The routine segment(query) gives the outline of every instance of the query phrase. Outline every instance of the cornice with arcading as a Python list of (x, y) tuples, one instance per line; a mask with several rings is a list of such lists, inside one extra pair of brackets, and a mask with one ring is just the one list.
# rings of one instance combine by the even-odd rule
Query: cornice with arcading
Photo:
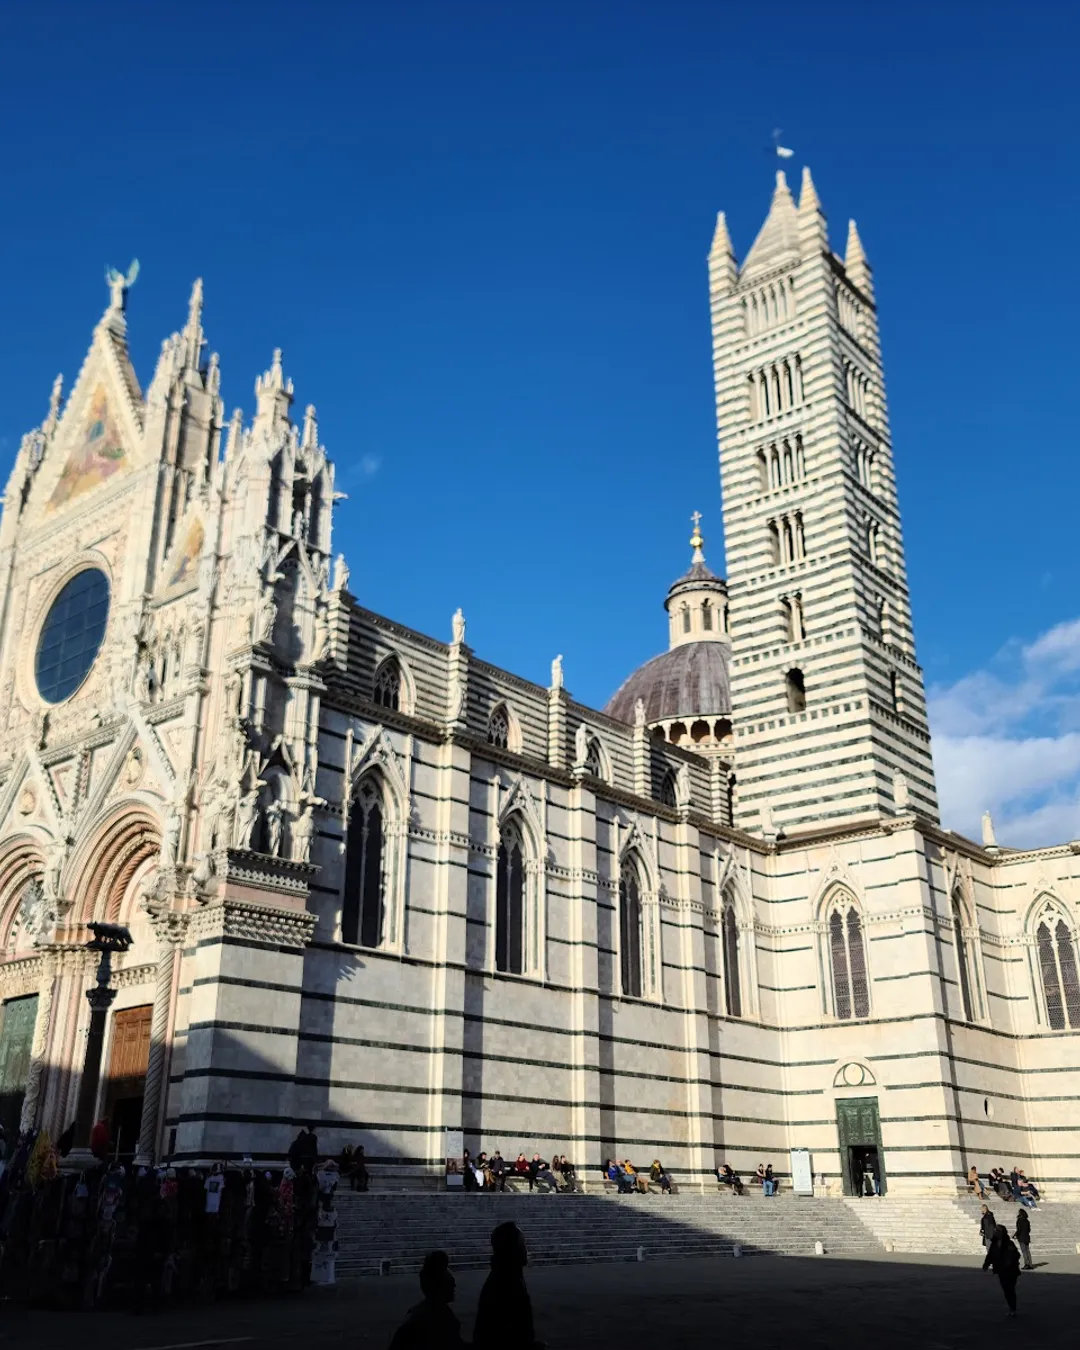
[(307, 910), (290, 910), (229, 900), (192, 913), (186, 939), (193, 944), (209, 938), (231, 938), (301, 949), (309, 944), (319, 917)]

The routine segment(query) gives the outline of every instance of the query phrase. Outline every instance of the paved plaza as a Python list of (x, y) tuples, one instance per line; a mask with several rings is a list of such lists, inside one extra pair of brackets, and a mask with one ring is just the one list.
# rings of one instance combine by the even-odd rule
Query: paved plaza
[[(998, 1282), (972, 1258), (892, 1256), (877, 1260), (758, 1258), (534, 1268), (528, 1274), (538, 1333), (553, 1350), (599, 1347), (639, 1350), (741, 1344), (760, 1350), (797, 1345), (802, 1350), (863, 1346), (950, 1350), (1020, 1344), (1045, 1350), (1075, 1346), (1080, 1303), (1080, 1257), (1058, 1258), (1020, 1279), (1020, 1318), (1009, 1322)], [(83, 1350), (172, 1350), (235, 1346), (237, 1350), (337, 1350), (340, 1346), (385, 1348), (399, 1320), (418, 1296), (415, 1275), (363, 1278), (297, 1297), (257, 1302), (220, 1303), (150, 1315), (97, 1313), (81, 1316), (7, 1309), (0, 1316), (0, 1350), (66, 1350), (76, 1341)], [(461, 1273), (456, 1308), (468, 1339), (483, 1271)]]

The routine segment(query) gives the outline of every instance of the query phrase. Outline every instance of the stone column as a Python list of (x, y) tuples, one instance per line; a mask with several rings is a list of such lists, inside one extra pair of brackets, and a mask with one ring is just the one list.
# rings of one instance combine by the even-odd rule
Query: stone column
[(55, 974), (53, 960), (48, 954), (42, 954), (43, 970), (38, 993), (38, 1000), (27, 1080), (20, 1121), (20, 1131), (27, 1131), (35, 1127), (52, 1020)]
[(139, 1155), (149, 1161), (157, 1159), (162, 1105), (166, 1095), (171, 1046), (171, 1029), (179, 951), (186, 929), (186, 916), (167, 910), (150, 916), (159, 944), (148, 1065), (145, 1082), (138, 1148)]
[[(74, 1145), (77, 1150), (88, 1150), (93, 1126), (101, 1073), (101, 1064), (108, 1010), (115, 998), (117, 992), (99, 979), (99, 983), (85, 993), (92, 1010), (87, 1038), (84, 1065), (79, 1088)], [(110, 973), (106, 966), (106, 979)]]

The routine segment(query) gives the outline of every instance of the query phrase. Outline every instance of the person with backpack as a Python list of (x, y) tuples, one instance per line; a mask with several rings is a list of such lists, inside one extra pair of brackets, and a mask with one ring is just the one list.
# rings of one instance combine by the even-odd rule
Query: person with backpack
[(994, 1236), (988, 1248), (983, 1267), (984, 1271), (992, 1269), (999, 1279), (1008, 1307), (1007, 1316), (1012, 1317), (1016, 1315), (1017, 1309), (1016, 1286), (1020, 1272), (1020, 1254), (1010, 1238), (1004, 1225), (997, 1225)]
[(1035, 1267), (1032, 1262), (1030, 1249), (1031, 1235), (1030, 1219), (1026, 1208), (1021, 1208), (1017, 1211), (1015, 1230), (1015, 1237), (1023, 1257), (1025, 1270), (1031, 1270)]

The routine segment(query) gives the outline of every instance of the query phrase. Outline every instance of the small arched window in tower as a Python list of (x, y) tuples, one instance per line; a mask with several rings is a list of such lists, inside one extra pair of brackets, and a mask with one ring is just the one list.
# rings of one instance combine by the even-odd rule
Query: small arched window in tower
[(770, 561), (775, 566), (780, 564), (782, 560), (781, 541), (778, 525), (775, 520), (770, 520), (768, 524)]
[(267, 525), (271, 528), (277, 528), (280, 520), (281, 476), (281, 456), (280, 452), (272, 458), (267, 505)]
[(787, 708), (788, 713), (798, 713), (806, 710), (806, 700), (805, 681), (803, 673), (800, 668), (792, 668), (786, 673), (785, 681)]
[(764, 449), (757, 451), (757, 460), (760, 479), (760, 488), (763, 493), (769, 491), (770, 487), (769, 475), (768, 458)]
[(342, 919), (342, 941), (374, 948), (379, 946), (383, 939), (385, 900), (384, 856), (384, 806), (378, 778), (370, 776), (361, 780), (352, 799), (346, 844), (345, 877)]
[(899, 674), (895, 670), (890, 672), (890, 691), (892, 710), (898, 714), (902, 712), (903, 708), (903, 702)]
[(504, 705), (500, 704), (493, 711), (488, 724), (487, 739), (488, 743), (500, 749), (508, 749), (510, 739), (510, 726), (509, 715)]
[(679, 744), (686, 737), (687, 733), (686, 725), (681, 721), (676, 721), (670, 725), (669, 732), (669, 739), (672, 744)]
[(702, 603), (702, 626), (704, 631), (712, 631), (713, 627), (713, 613), (712, 608), (707, 599)]
[(585, 771), (594, 778), (600, 779), (604, 777), (603, 768), (603, 757), (600, 742), (593, 736), (588, 742), (584, 764)]
[(878, 565), (879, 561), (879, 528), (876, 521), (870, 520), (867, 525), (867, 554), (872, 564)]
[(401, 702), (401, 670), (395, 657), (388, 657), (379, 667), (376, 672), (373, 689), (373, 701), (380, 706), (394, 710), (399, 710)]
[(516, 830), (508, 828), (502, 832), (497, 855), (495, 961), (496, 969), (501, 972), (521, 974), (524, 968), (524, 903), (525, 887), (523, 846)]
[(726, 801), (728, 824), (734, 827), (735, 821), (736, 793), (736, 778), (734, 774), (729, 774), (726, 787)]
[(631, 860), (626, 860), (620, 869), (619, 896), (621, 993), (629, 997), (640, 997), (642, 993), (642, 908), (640, 882), (637, 869)]
[(665, 774), (660, 790), (659, 799), (662, 804), (671, 808), (675, 808), (677, 804), (676, 791), (676, 780), (674, 771), (669, 769)]
[(1074, 937), (1064, 919), (1052, 912), (1047, 912), (1039, 923), (1036, 933), (1038, 955), (1048, 1022), (1051, 1029), (1064, 1030), (1068, 1026), (1074, 1029), (1080, 1028), (1080, 985), (1078, 979)]
[(772, 446), (770, 450), (770, 485), (774, 490), (782, 486), (782, 478), (780, 457), (779, 452), (776, 446)]
[(691, 629), (691, 613), (689, 607), (684, 604), (681, 609), (682, 621), (682, 630), (684, 634), (690, 633)]
[(971, 1022), (974, 1017), (974, 1007), (972, 995), (968, 953), (964, 932), (963, 912), (959, 897), (953, 897), (952, 912), (955, 948), (964, 1020)]
[(852, 904), (845, 911), (840, 907), (834, 908), (829, 916), (828, 931), (833, 987), (833, 1004), (836, 1017), (841, 1020), (869, 1017), (869, 992), (861, 920), (858, 909)]
[(721, 929), (725, 1006), (728, 1017), (738, 1018), (742, 1016), (739, 959), (739, 937), (735, 907), (729, 896), (724, 902)]
[(307, 538), (313, 548), (321, 549), (322, 545), (321, 539), (322, 521), (323, 493), (322, 478), (319, 474), (312, 484), (309, 496)]

